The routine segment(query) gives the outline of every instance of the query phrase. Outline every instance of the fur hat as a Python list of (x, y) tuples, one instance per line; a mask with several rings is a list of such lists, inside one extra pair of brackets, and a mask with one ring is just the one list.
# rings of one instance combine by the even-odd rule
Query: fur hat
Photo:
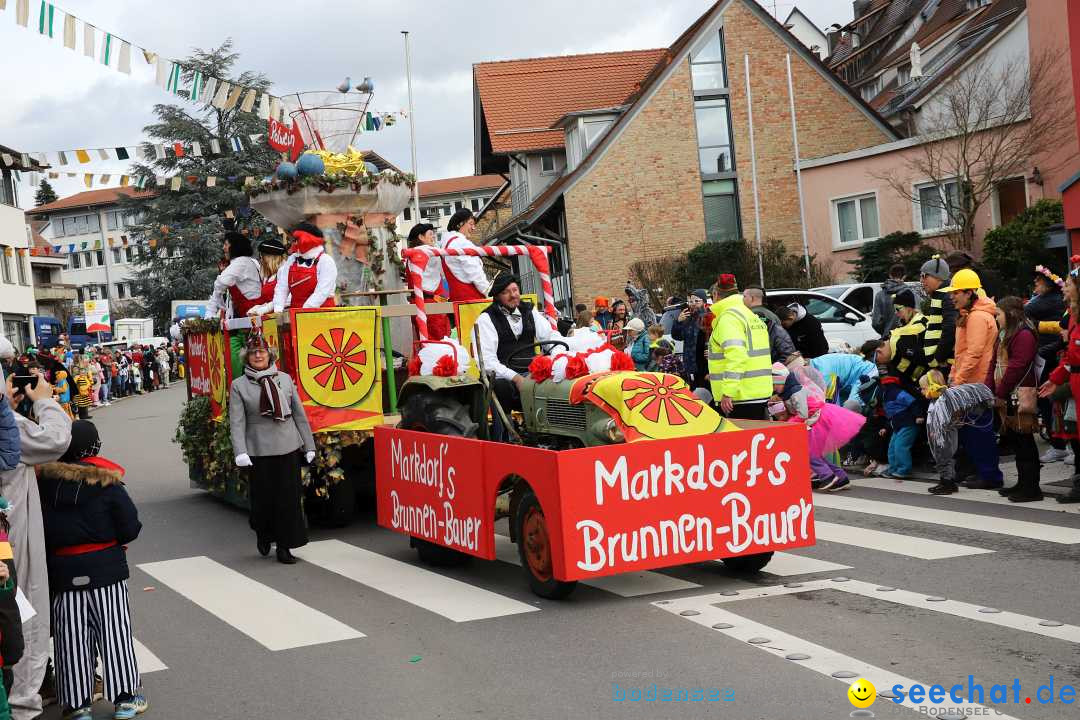
[(520, 287), (520, 282), (516, 275), (508, 272), (503, 272), (496, 276), (491, 285), (490, 296), (493, 298), (502, 292), (511, 284), (516, 284)]

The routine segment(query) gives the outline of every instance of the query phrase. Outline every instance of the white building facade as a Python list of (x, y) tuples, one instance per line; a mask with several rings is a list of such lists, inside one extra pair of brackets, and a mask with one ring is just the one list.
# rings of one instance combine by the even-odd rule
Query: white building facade
[(133, 298), (134, 263), (137, 253), (136, 243), (127, 229), (137, 222), (120, 209), (120, 199), (140, 194), (134, 188), (117, 188), (79, 193), (27, 212), (27, 217), (48, 221), (39, 234), (62, 256), (67, 257), (67, 266), (62, 275), (62, 283), (76, 285), (77, 302), (93, 299), (107, 299), (111, 301), (125, 301)]
[(4, 147), (0, 147), (5, 157), (13, 159), (11, 164), (0, 164), (0, 331), (20, 351), (32, 342), (31, 319), (36, 310), (32, 275), (30, 265), (30, 241), (22, 210), (18, 209), (18, 200), (14, 178), (14, 172), (40, 170), (35, 166), (22, 166), (19, 159), (22, 154)]

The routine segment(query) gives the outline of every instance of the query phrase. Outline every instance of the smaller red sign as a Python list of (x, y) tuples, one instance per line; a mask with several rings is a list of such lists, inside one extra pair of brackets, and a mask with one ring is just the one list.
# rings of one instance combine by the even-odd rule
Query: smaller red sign
[(377, 521), (381, 526), (475, 556), (494, 558), (493, 532), (490, 526), (491, 508), (485, 509), (487, 494), (483, 477), (483, 442), (380, 427), (375, 431), (375, 456), (380, 459), (377, 464)]
[(295, 162), (303, 150), (304, 142), (298, 127), (294, 124), (286, 125), (271, 117), (268, 122), (268, 144), (273, 148), (281, 152), (289, 152), (291, 161)]
[(192, 395), (211, 396), (211, 385), (207, 337), (206, 333), (187, 334), (185, 350)]

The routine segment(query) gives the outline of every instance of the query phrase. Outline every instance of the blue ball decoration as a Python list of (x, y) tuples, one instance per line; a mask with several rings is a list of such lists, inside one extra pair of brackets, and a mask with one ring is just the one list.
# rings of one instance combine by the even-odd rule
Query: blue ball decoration
[(372, 175), (378, 175), (379, 171), (377, 167), (374, 163), (365, 160), (364, 165), (367, 174)]
[(279, 180), (292, 180), (296, 178), (299, 170), (295, 164), (286, 161), (279, 164), (276, 170), (276, 175)]
[(296, 169), (300, 176), (322, 175), (325, 170), (325, 164), (321, 157), (317, 155), (304, 153), (296, 164)]

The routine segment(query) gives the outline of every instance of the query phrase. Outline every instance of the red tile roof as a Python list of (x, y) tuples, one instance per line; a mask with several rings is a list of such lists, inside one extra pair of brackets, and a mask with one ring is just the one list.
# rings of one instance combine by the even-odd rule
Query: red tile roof
[(558, 119), (571, 112), (620, 105), (639, 90), (644, 80), (667, 53), (666, 49), (645, 50), (525, 59), (474, 64), (473, 73), (494, 154), (564, 147), (564, 131), (549, 129)]
[(156, 193), (152, 191), (140, 190), (130, 186), (123, 187), (84, 191), (26, 211), (26, 215), (38, 215), (68, 209), (118, 203), (122, 197), (153, 197)]
[(479, 175), (424, 181), (419, 182), (419, 197), (424, 197), (481, 190), (494, 190), (500, 188), (506, 182), (502, 176), (495, 174)]

